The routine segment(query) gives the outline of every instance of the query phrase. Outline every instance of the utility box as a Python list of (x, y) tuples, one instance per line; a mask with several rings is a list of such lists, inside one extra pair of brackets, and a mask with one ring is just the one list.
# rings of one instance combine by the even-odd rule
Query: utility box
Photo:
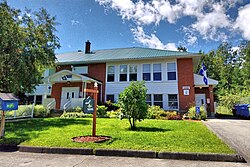
[(17, 97), (16, 98), (14, 94), (10, 93), (0, 93), (0, 110), (5, 111), (18, 110), (18, 103), (19, 99)]

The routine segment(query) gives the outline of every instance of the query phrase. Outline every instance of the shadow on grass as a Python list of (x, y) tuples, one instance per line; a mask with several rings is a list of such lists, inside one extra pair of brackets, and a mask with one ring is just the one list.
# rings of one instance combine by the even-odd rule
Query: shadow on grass
[(29, 140), (32, 138), (35, 138), (42, 134), (42, 131), (47, 130), (54, 127), (58, 128), (62, 128), (69, 125), (87, 125), (91, 124), (91, 120), (81, 119), (70, 119), (50, 118), (43, 119), (41, 118), (35, 118), (37, 119), (26, 120), (15, 122), (10, 122), (6, 123), (5, 132), (5, 137), (4, 139), (0, 139), (0, 146), (10, 145), (13, 146), (17, 145), (24, 141)]
[(170, 129), (166, 129), (154, 127), (138, 127), (135, 129), (130, 129), (128, 130), (136, 131), (141, 132), (139, 131), (146, 132), (160, 132), (173, 131)]

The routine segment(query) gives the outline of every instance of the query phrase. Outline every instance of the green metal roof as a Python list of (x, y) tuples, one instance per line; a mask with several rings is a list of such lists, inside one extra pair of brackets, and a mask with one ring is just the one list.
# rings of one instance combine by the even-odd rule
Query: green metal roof
[(177, 58), (194, 57), (198, 57), (202, 56), (196, 53), (184, 52), (177, 51), (163, 50), (147, 48), (142, 48), (134, 47), (132, 48), (108, 49), (106, 50), (97, 50), (90, 53), (85, 54), (85, 52), (71, 52), (62, 54), (58, 54), (56, 55), (57, 59), (57, 64), (61, 65), (66, 64), (83, 64), (88, 63), (107, 62), (118, 61), (142, 59), (151, 59), (172, 58)]

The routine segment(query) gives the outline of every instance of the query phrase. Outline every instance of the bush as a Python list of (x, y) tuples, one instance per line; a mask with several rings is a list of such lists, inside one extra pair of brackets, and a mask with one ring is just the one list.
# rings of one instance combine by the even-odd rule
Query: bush
[(227, 115), (233, 115), (232, 109), (227, 108), (229, 107), (222, 106), (218, 106), (216, 109), (216, 114)]
[(92, 114), (86, 114), (82, 112), (65, 112), (59, 117), (62, 118), (91, 118), (92, 116)]
[(175, 111), (165, 111), (158, 106), (154, 106), (154, 105), (152, 106), (148, 106), (148, 110), (147, 117), (149, 119), (160, 119), (175, 120), (181, 120), (182, 118), (182, 116), (178, 113)]
[(202, 105), (200, 108), (200, 114), (196, 114), (196, 107), (194, 106), (190, 108), (189, 107), (188, 113), (186, 115), (187, 118), (194, 120), (205, 120), (207, 118), (207, 114), (205, 109)]
[(48, 114), (46, 108), (42, 105), (35, 105), (34, 110), (34, 117), (44, 118), (48, 116), (49, 114), (49, 112)]
[(107, 116), (107, 107), (106, 107), (103, 105), (97, 105), (97, 117), (104, 118), (108, 117)]
[(103, 104), (107, 107), (107, 111), (115, 111), (119, 109), (120, 107), (118, 103), (113, 103), (109, 100), (108, 102), (107, 100), (105, 104)]
[(121, 113), (121, 109), (117, 109), (116, 111), (107, 111), (107, 117), (112, 118), (120, 118), (120, 120), (123, 116), (122, 111)]

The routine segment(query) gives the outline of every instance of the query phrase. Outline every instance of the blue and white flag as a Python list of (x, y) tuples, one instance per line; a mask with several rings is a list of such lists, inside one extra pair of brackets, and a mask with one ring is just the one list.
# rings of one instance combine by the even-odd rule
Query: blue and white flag
[(207, 70), (203, 61), (202, 65), (201, 70), (200, 68), (199, 74), (203, 76), (203, 80), (206, 86), (207, 84), (208, 86), (208, 80), (206, 70)]

